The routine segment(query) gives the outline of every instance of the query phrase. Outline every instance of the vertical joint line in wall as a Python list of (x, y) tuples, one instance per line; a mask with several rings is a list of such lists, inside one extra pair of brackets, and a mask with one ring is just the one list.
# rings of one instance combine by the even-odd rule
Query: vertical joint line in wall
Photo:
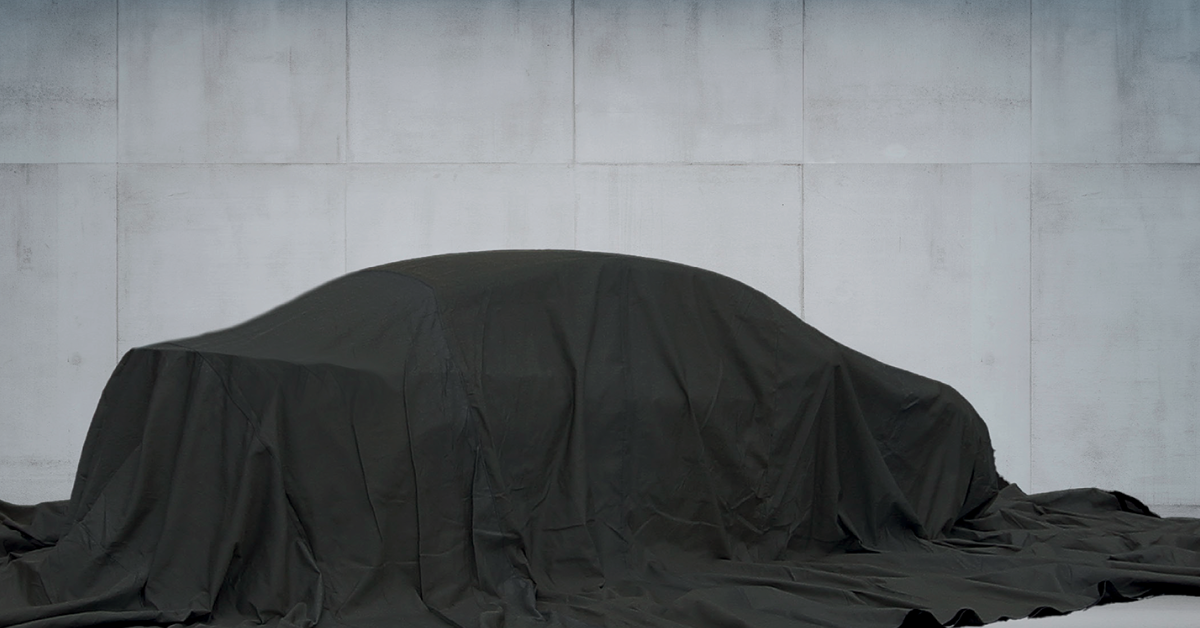
[(120, 327), (119, 323), (120, 313), (120, 226), (121, 222), (120, 217), (121, 198), (120, 187), (120, 165), (118, 161), (114, 166), (114, 299), (114, 365), (120, 360)]
[(1029, 335), (1028, 344), (1029, 349), (1028, 364), (1028, 441), (1029, 460), (1028, 465), (1030, 492), (1034, 492), (1034, 458), (1033, 454), (1034, 428), (1034, 406), (1033, 401), (1034, 389), (1033, 366), (1034, 341), (1033, 317), (1032, 313), (1034, 284), (1033, 252), (1034, 242), (1034, 217), (1033, 213), (1034, 191), (1031, 161), (1028, 167), (1028, 226), (1029, 230), (1028, 251), (1028, 287), (1027, 300), (1028, 318), (1027, 322)]
[(571, 201), (572, 217), (573, 221), (572, 230), (572, 249), (579, 250), (578, 227), (578, 219), (580, 211), (577, 176), (577, 165), (573, 163), (568, 165), (571, 184), (571, 190), (572, 194)]
[(1032, 314), (1033, 298), (1033, 231), (1034, 227), (1033, 206), (1033, 184), (1032, 169), (1034, 153), (1032, 108), (1034, 104), (1032, 75), (1033, 67), (1033, 0), (1029, 0), (1029, 94), (1030, 100), (1028, 146), (1030, 150), (1027, 175), (1028, 181), (1028, 227), (1029, 231), (1028, 250), (1028, 289), (1027, 300), (1029, 340), (1028, 375), (1028, 455), (1029, 491), (1034, 492), (1033, 421), (1033, 318)]
[(120, 135), (120, 86), (119, 82), (120, 66), (120, 46), (119, 23), (119, 10), (120, 4), (118, 0), (114, 11), (115, 23), (114, 27), (115, 41), (114, 86), (114, 111), (116, 118), (115, 128), (114, 157), (114, 163), (119, 163)]
[(1033, 355), (1034, 351), (1033, 342), (1034, 338), (1033, 317), (1034, 265), (1034, 214), (1033, 210), (1034, 198), (1034, 188), (1031, 162), (1028, 167), (1027, 175), (1028, 179), (1028, 230), (1028, 283), (1027, 304), (1028, 318), (1027, 322), (1029, 335), (1028, 344), (1029, 349), (1028, 362), (1028, 439), (1029, 460), (1028, 465), (1030, 492), (1034, 492), (1034, 406), (1033, 402), (1034, 390), (1033, 377), (1034, 359)]
[(572, 97), (571, 101), (572, 107), (572, 153), (571, 164), (577, 163), (577, 133), (576, 126), (577, 110), (578, 106), (576, 100), (576, 69), (577, 65), (576, 50), (576, 0), (571, 0), (570, 10), (571, 26), (572, 66)]
[[(345, 133), (344, 140), (345, 148), (342, 154), (342, 163), (349, 163), (350, 141), (349, 129), (350, 79), (350, 50), (349, 17), (349, 0), (345, 0), (344, 7), (345, 69), (344, 81), (345, 101), (344, 109)], [(342, 274), (348, 273), (348, 189), (350, 173), (347, 168), (341, 168), (343, 229), (343, 265)]]
[(577, 173), (577, 133), (576, 70), (577, 66), (576, 53), (576, 0), (571, 0), (570, 7), (571, 30), (572, 92), (571, 104), (572, 140), (572, 154), (569, 166), (572, 184), (572, 207), (573, 217), (572, 248), (579, 249), (578, 232), (579, 202), (576, 177)]
[(344, 44), (345, 48), (344, 87), (344, 150), (340, 150), (342, 163), (349, 163), (350, 142), (349, 121), (350, 87), (349, 83), (350, 65), (349, 6), (349, 0), (345, 0), (344, 7)]
[(806, 125), (804, 112), (806, 75), (805, 77), (807, 29), (806, 2), (801, 0), (801, 64), (800, 68), (801, 78), (801, 113), (800, 162), (797, 166), (799, 170), (800, 200), (800, 218), (799, 241), (800, 257), (799, 261), (800, 271), (800, 318), (804, 321), (806, 306), (805, 281), (805, 216), (805, 195), (804, 191), (805, 163), (805, 145)]
[(341, 178), (342, 196), (343, 232), (343, 274), (349, 272), (348, 261), (348, 199), (349, 173), (344, 167), (340, 169)]
[(115, 69), (114, 73), (115, 87), (115, 102), (114, 109), (116, 117), (114, 151), (114, 284), (114, 352), (113, 365), (120, 360), (120, 327), (119, 323), (120, 311), (120, 209), (121, 205), (120, 184), (120, 146), (121, 142), (120, 113), (120, 27), (119, 14), (120, 2), (117, 1), (114, 13), (116, 22), (114, 30), (116, 39), (115, 44)]
[(804, 165), (797, 165), (799, 172), (800, 202), (799, 247), (799, 268), (800, 318), (804, 321), (806, 306), (805, 281), (805, 254), (805, 200), (804, 169)]

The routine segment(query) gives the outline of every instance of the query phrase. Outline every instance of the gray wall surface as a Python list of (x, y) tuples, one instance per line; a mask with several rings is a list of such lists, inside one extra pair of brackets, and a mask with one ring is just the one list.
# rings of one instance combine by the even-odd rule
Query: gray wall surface
[(1123, 490), (1156, 505), (1190, 507), (1200, 501), (1200, 0), (358, 0), (322, 1), (0, 0), (0, 499), (21, 503), (65, 498), (98, 394), (120, 355), (131, 347), (232, 325), (336, 276), (378, 263), (444, 252), (500, 248), (580, 248), (662, 257), (726, 273), (761, 289), (830, 336), (880, 359), (950, 383), (974, 403), (990, 426), (1001, 473), (1031, 491), (1090, 485)]

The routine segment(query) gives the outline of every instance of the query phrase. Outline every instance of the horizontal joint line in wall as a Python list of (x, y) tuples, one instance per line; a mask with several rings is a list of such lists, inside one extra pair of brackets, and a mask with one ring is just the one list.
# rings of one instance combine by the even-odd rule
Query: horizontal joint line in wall
[(944, 166), (1030, 165), (1043, 166), (1200, 166), (1200, 162), (867, 162), (863, 161), (825, 162), (509, 162), (488, 161), (464, 162), (437, 161), (433, 162), (369, 162), (365, 161), (347, 162), (127, 162), (94, 161), (76, 162), (0, 162), (0, 166), (247, 166), (673, 166), (707, 166), (740, 167), (777, 166), (787, 167), (806, 166), (831, 166), (848, 165)]

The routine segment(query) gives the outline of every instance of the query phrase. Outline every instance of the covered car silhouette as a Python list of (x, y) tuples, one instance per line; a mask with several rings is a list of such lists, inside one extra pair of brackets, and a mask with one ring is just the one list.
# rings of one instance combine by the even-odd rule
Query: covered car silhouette
[(1157, 518), (1133, 498), (1092, 488), (1029, 496), (997, 475), (986, 426), (967, 401), (944, 384), (882, 364), (828, 338), (764, 295), (732, 279), (684, 265), (627, 256), (569, 251), (504, 251), (427, 257), (351, 273), (235, 328), (129, 351), (116, 369), (97, 407), (70, 500), (25, 507), (0, 504), (0, 626), (198, 625), (369, 626), (957, 626), (1073, 610), (1100, 602), (1164, 593), (1200, 594), (1200, 520)]

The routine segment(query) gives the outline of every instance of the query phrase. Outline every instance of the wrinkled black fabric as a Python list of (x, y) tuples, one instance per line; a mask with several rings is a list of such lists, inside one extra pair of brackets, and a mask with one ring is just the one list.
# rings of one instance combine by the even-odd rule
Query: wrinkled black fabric
[(880, 363), (827, 338), (754, 289), (710, 272), (655, 260), (584, 252), (511, 251), (428, 257), (351, 273), (233, 329), (129, 351), (119, 363), (97, 406), (69, 501), (23, 507), (0, 503), (0, 626), (200, 625), (345, 626), (879, 626), (977, 625), (1005, 618), (1057, 614), (1099, 603), (1164, 593), (1200, 594), (1200, 520), (1158, 518), (1133, 498), (1092, 488), (1028, 496), (998, 476), (986, 427), (967, 401), (948, 386)]

